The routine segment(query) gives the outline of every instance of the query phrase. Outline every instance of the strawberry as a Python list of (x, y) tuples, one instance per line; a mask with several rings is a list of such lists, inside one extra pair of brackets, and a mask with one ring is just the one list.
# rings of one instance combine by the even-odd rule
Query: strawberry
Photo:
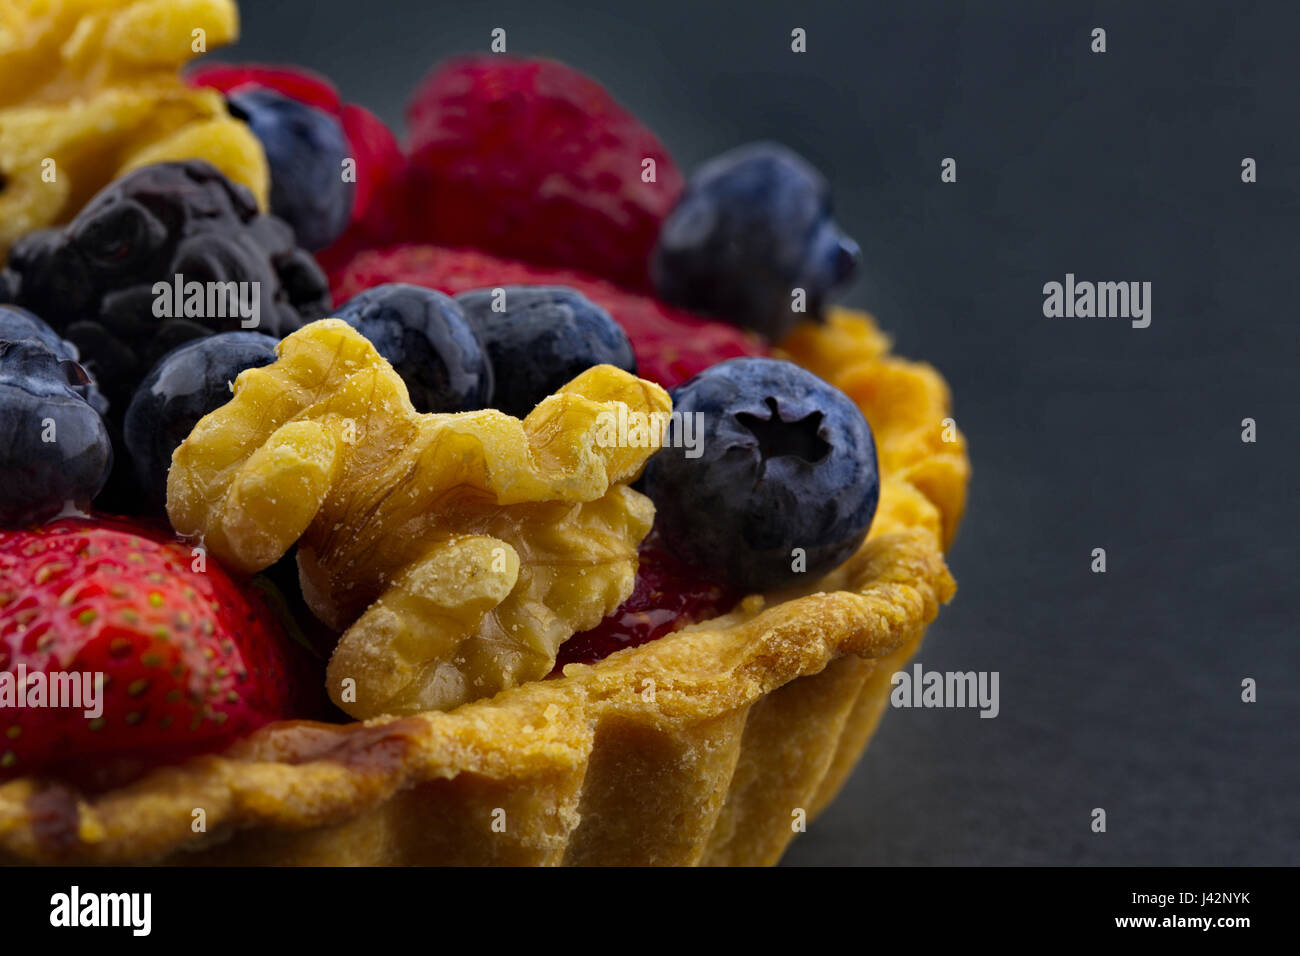
[(729, 324), (709, 320), (582, 273), (499, 259), (480, 252), (431, 246), (407, 245), (363, 252), (332, 277), (334, 301), (341, 303), (364, 290), (388, 282), (406, 282), (453, 294), (473, 289), (510, 285), (561, 285), (573, 288), (604, 308), (627, 332), (636, 354), (639, 374), (669, 389), (712, 364), (734, 357), (767, 354), (767, 349), (756, 335)]
[[(154, 766), (219, 749), (261, 725), (288, 715), (294, 695), (289, 681), (292, 649), (267, 606), (240, 587), (214, 562), (199, 565), (191, 548), (163, 529), (124, 520), (72, 518), (20, 530), (0, 530), (0, 780), (37, 773), (61, 776), (90, 787), (113, 786)], [(39, 684), (53, 689), (59, 675), (74, 675), (86, 690), (92, 688), (96, 673), (102, 675), (101, 713), (87, 716), (88, 701), (77, 707), (33, 706), (31, 695)], [(19, 699), (15, 688), (22, 674), (28, 682), (26, 700)]]
[[(648, 262), (662, 223), (682, 193), (683, 178), (662, 142), (595, 82), (565, 65), (547, 60), (488, 55), (456, 58), (437, 68), (421, 85), (407, 108), (413, 201), (417, 206), (417, 240), (474, 248), (535, 263), (581, 269), (634, 289), (650, 289)], [(655, 182), (643, 182), (643, 162), (654, 159)]]
[(247, 86), (262, 86), (337, 117), (357, 163), (357, 177), (350, 225), (332, 244), (315, 255), (327, 272), (341, 266), (359, 250), (407, 238), (406, 160), (393, 132), (373, 113), (356, 104), (344, 104), (330, 81), (319, 74), (299, 67), (246, 64), (230, 65), (216, 64), (192, 70), (186, 78), (191, 85), (209, 87), (225, 93)]

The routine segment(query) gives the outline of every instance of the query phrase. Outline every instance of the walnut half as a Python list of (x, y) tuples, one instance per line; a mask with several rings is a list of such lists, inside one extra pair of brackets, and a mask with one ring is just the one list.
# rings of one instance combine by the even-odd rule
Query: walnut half
[[(231, 402), (202, 419), (174, 455), (168, 483), (168, 513), (177, 531), (201, 536), (206, 548), (230, 567), (249, 572), (267, 567), (297, 542), (299, 570), (306, 599), (320, 619), (343, 632), (326, 673), (330, 696), (354, 718), (448, 708), (548, 674), (562, 640), (597, 623), (625, 600), (634, 585), (637, 546), (653, 524), (653, 505), (629, 487), (658, 444), (611, 441), (611, 423), (666, 418), (672, 405), (664, 389), (611, 366), (593, 367), (544, 400), (522, 421), (495, 410), (419, 415), (411, 406), (403, 380), (364, 338), (339, 319), (312, 323), (281, 341), (278, 361), (239, 375)], [(648, 427), (635, 433), (654, 441), (662, 430)]]

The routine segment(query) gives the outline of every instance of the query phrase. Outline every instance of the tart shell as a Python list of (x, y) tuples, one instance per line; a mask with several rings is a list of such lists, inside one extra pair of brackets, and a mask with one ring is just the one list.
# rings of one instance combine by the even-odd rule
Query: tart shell
[(25, 777), (0, 786), (0, 863), (344, 864), (675, 864), (746, 865), (775, 863), (797, 830), (830, 802), (855, 764), (889, 700), (890, 678), (917, 649), (926, 627), (956, 589), (943, 558), (962, 515), (969, 472), (964, 440), (950, 420), (948, 387), (932, 368), (889, 356), (889, 342), (864, 314), (834, 309), (826, 324), (798, 329), (781, 351), (850, 394), (874, 427), (882, 476), (881, 501), (869, 539), (845, 565), (800, 591), (747, 598), (735, 611), (589, 665), (569, 664), (561, 677), (523, 685), (449, 711), (339, 725), (289, 721), (269, 725), (225, 752), (155, 771), (131, 785), (89, 796), (57, 781)]

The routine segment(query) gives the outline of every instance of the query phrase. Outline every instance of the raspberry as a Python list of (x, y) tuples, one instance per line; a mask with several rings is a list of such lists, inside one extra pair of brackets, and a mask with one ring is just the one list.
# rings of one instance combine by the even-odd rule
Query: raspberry
[(272, 89), (300, 102), (337, 115), (342, 107), (339, 95), (328, 79), (318, 73), (298, 67), (285, 67), (255, 64), (211, 64), (189, 71), (185, 78), (191, 86), (212, 88), (225, 93), (242, 86), (251, 85)]
[[(662, 223), (684, 187), (681, 175), (663, 144), (593, 80), (557, 62), (492, 55), (458, 58), (433, 71), (417, 91), (407, 110), (411, 150), (412, 196), (424, 225), (414, 238), (448, 245), (467, 246), (539, 264), (578, 268), (636, 289), (649, 290), (648, 261)], [(654, 159), (656, 182), (643, 182), (643, 161)]]
[(727, 613), (741, 596), (722, 582), (709, 579), (699, 568), (684, 564), (664, 547), (653, 532), (640, 546), (637, 577), (633, 592), (619, 608), (594, 628), (573, 636), (560, 647), (555, 674), (571, 663), (592, 664), (619, 650), (644, 644), (688, 625)]
[(768, 354), (759, 337), (726, 323), (710, 321), (583, 273), (537, 266), (497, 258), (477, 251), (417, 245), (404, 245), (361, 253), (332, 277), (335, 300), (341, 303), (367, 288), (390, 282), (405, 282), (456, 294), (473, 289), (513, 285), (559, 285), (571, 287), (602, 307), (625, 329), (637, 354), (638, 374), (670, 389), (705, 368), (729, 358)]

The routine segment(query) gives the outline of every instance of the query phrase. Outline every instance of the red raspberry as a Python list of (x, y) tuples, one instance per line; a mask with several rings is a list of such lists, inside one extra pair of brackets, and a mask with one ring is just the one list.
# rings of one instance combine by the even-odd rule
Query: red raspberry
[[(651, 289), (647, 265), (662, 221), (677, 202), (683, 187), (682, 176), (662, 143), (593, 80), (555, 61), (488, 55), (458, 58), (439, 67), (422, 83), (407, 109), (414, 197), (421, 225), (413, 238), (447, 245), (467, 246), (530, 262), (581, 269), (635, 289)], [(655, 161), (656, 182), (642, 182), (643, 160)]]
[(354, 104), (346, 104), (339, 113), (344, 133), (352, 147), (357, 164), (357, 177), (352, 220), (346, 231), (330, 246), (315, 255), (327, 273), (341, 268), (360, 250), (404, 240), (410, 236), (406, 160), (394, 135), (380, 119), (364, 108)]
[(320, 74), (303, 68), (255, 64), (209, 64), (189, 71), (186, 78), (190, 86), (208, 87), (224, 93), (246, 85), (259, 86), (274, 90), (302, 103), (313, 106), (336, 116), (343, 106), (338, 93), (329, 80)]
[(651, 298), (627, 291), (604, 280), (573, 271), (542, 267), (496, 258), (481, 252), (432, 246), (406, 245), (361, 253), (331, 278), (334, 301), (341, 304), (365, 289), (389, 282), (412, 283), (452, 294), (475, 289), (509, 285), (561, 285), (571, 287), (606, 309), (628, 334), (636, 353), (639, 374), (669, 389), (710, 365), (733, 357), (768, 354), (765, 346), (755, 334), (724, 323), (704, 319)]
[(351, 222), (345, 232), (328, 247), (315, 255), (326, 272), (342, 267), (358, 250), (402, 240), (409, 236), (406, 161), (396, 137), (380, 119), (361, 106), (343, 103), (336, 89), (324, 76), (302, 68), (251, 64), (226, 65), (218, 64), (191, 70), (187, 78), (191, 85), (209, 87), (225, 93), (244, 86), (266, 87), (337, 117), (357, 163), (357, 177)]
[(555, 673), (570, 663), (594, 663), (619, 650), (641, 645), (683, 627), (730, 611), (740, 595), (725, 584), (708, 578), (700, 569), (684, 564), (663, 547), (653, 534), (640, 546), (637, 578), (633, 592), (619, 608), (593, 629), (574, 635), (560, 647)]

